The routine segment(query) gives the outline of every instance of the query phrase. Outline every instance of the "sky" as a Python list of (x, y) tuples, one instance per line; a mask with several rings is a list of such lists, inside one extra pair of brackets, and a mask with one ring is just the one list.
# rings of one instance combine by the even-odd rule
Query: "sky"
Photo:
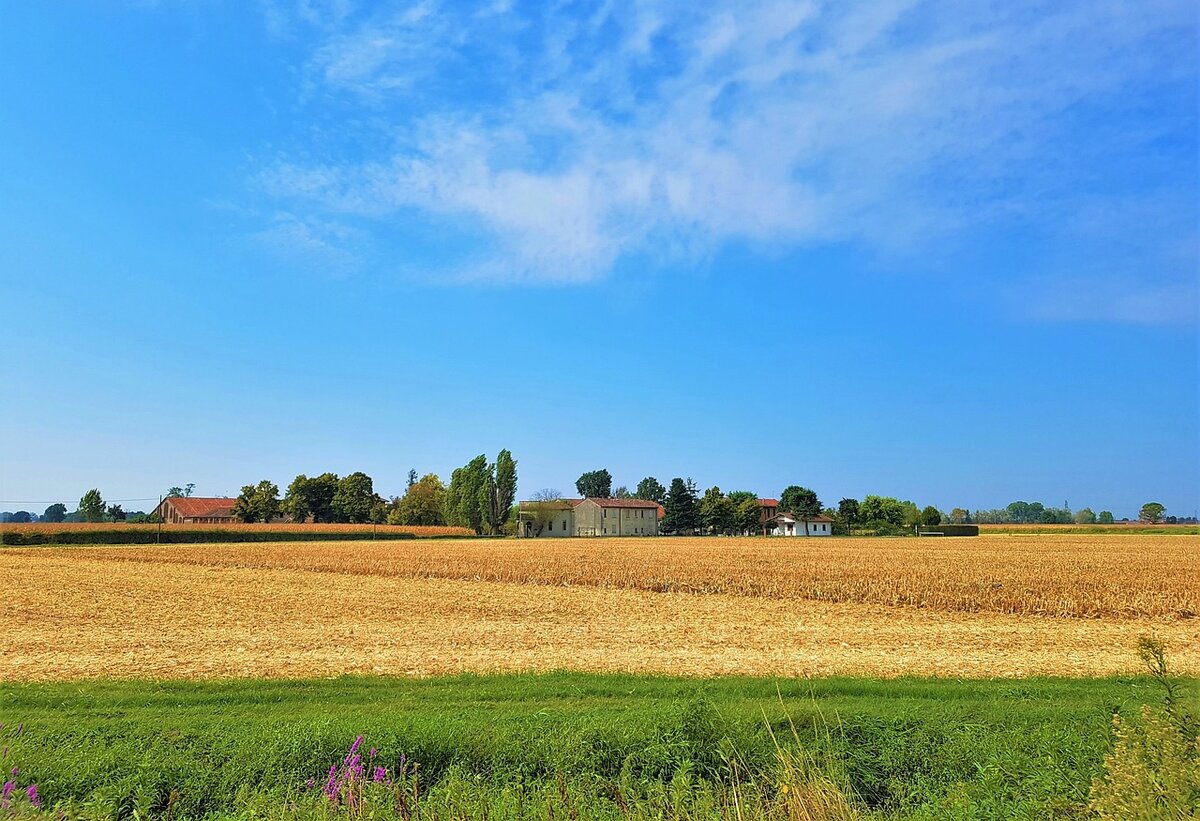
[(1196, 10), (1186, 1), (1024, 3), (601, 2), (361, 3), (354, 0), (183, 0), (47, 3), (0, 0), (0, 358), (8, 372), (0, 391), (0, 509), (39, 511), (55, 500), (73, 506), (88, 487), (146, 510), (168, 486), (194, 482), (197, 495), (229, 495), (265, 477), (284, 487), (298, 473), (367, 471), (383, 495), (401, 494), (408, 469), (448, 475), (475, 455), (509, 448), (517, 458), (520, 496), (551, 487), (570, 493), (580, 472), (603, 467), (630, 488), (646, 475), (774, 496), (790, 483), (813, 487), (825, 503), (875, 493), (948, 508), (997, 508), (1019, 498), (1132, 516), (1151, 499), (1182, 516), (1200, 508), (1200, 51)]

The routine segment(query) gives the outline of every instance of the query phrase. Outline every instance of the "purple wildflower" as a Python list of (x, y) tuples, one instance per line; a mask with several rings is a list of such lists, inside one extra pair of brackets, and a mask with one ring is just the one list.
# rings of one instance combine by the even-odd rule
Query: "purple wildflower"
[(11, 770), (11, 774), (13, 778), (17, 777), (19, 773), (19, 768), (15, 765)]
[(0, 790), (0, 808), (7, 810), (11, 807), (11, 796), (15, 788), (15, 782), (11, 780), (5, 782)]
[(38, 788), (36, 783), (29, 785), (26, 791), (27, 796), (30, 803), (35, 809), (41, 809), (41, 802), (38, 793)]
[(373, 771), (372, 780), (377, 783), (383, 782), (387, 780), (387, 771), (385, 767), (381, 766), (376, 766)]
[(315, 781), (312, 777), (306, 780), (306, 788), (311, 789), (315, 786)]
[(377, 749), (373, 747), (370, 750), (369, 756), (372, 760), (373, 759), (377, 756)]

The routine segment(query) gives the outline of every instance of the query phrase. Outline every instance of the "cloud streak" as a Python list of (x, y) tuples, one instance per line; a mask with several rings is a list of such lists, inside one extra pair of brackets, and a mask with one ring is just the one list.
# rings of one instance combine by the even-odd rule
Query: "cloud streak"
[(1125, 255), (1162, 267), (1132, 273), (1128, 266), (1102, 277), (1131, 276), (1187, 295), (1187, 271), (1165, 249), (1197, 241), (1194, 182), (1196, 169), (1194, 106), (1185, 106), (1197, 77), (1193, 12), (1187, 3), (948, 5), (892, 0), (850, 10), (818, 3), (752, 0), (725, 6), (610, 2), (582, 12), (551, 5), (496, 6), (485, 13), (465, 13), (427, 3), (402, 5), (374, 14), (323, 14), (328, 27), (313, 38), (306, 74), (322, 116), (342, 122), (356, 112), (355, 141), (373, 146), (361, 152), (277, 156), (257, 177), (261, 188), (290, 211), (307, 210), (325, 219), (366, 218), (381, 230), (410, 211), (450, 221), (479, 238), (476, 258), (449, 266), (445, 276), (577, 282), (603, 278), (627, 254), (699, 257), (733, 240), (771, 251), (839, 241), (918, 257), (950, 238), (965, 244), (980, 227), (1025, 230), (1049, 242), (1062, 235), (1057, 221), (1070, 214), (1070, 239), (1089, 253), (1107, 242), (1111, 221), (1091, 231), (1076, 216), (1098, 199), (1183, 215), (1136, 240)]

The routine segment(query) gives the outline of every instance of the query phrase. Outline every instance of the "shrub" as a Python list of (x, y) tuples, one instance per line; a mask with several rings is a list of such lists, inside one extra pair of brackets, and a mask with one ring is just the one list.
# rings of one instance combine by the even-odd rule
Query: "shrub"
[(1142, 706), (1139, 720), (1127, 721), (1117, 714), (1113, 718), (1114, 748), (1105, 758), (1103, 775), (1092, 782), (1089, 807), (1101, 819), (1180, 819), (1200, 817), (1200, 728), (1195, 717), (1188, 713), (1179, 702), (1179, 684), (1169, 675), (1162, 645), (1154, 639), (1142, 638), (1138, 650), (1154, 679), (1165, 689), (1163, 707)]

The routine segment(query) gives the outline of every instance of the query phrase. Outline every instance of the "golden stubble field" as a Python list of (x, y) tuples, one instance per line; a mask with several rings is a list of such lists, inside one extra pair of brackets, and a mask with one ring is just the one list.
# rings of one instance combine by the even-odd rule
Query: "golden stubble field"
[(516, 541), (503, 540), (236, 544), (147, 547), (16, 548), (0, 549), (7, 591), (0, 603), (0, 678), (11, 680), (111, 677), (305, 676), (363, 672), (420, 675), (454, 672), (568, 668), (688, 674), (822, 675), (826, 674), (979, 676), (1049, 674), (1096, 675), (1137, 670), (1136, 637), (1152, 633), (1164, 640), (1179, 671), (1200, 674), (1200, 536), (1038, 536), (918, 539), (635, 539)]

